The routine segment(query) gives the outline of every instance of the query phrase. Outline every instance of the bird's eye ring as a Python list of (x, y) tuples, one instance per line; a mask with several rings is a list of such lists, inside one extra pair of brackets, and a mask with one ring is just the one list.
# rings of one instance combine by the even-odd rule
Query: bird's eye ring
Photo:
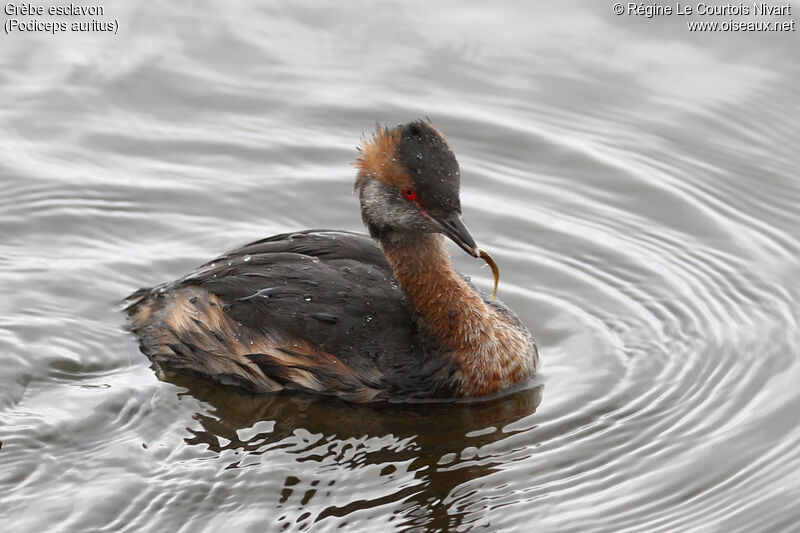
[(417, 192), (413, 189), (407, 186), (403, 186), (401, 190), (403, 195), (407, 200), (412, 201), (416, 201), (418, 200), (418, 196)]

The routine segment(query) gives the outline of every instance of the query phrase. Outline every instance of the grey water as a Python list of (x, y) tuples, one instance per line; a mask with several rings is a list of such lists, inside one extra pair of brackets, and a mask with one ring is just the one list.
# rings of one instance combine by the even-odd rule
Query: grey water
[[(606, 2), (460, 2), (318, 3), (238, 1), (140, 2), (118, 0), (105, 4), (105, 19), (118, 19), (119, 33), (2, 34), (0, 46), (0, 528), (4, 531), (545, 531), (800, 531), (800, 248), (800, 39), (797, 32), (689, 32), (680, 16), (616, 16)], [(357, 200), (352, 194), (354, 149), (378, 122), (393, 124), (427, 116), (447, 135), (461, 163), (463, 217), (480, 246), (490, 251), (501, 268), (499, 297), (520, 315), (539, 342), (543, 368), (532, 381), (510, 394), (483, 402), (424, 405), (358, 405), (296, 394), (249, 396), (185, 375), (160, 381), (126, 330), (118, 302), (136, 288), (175, 279), (218, 254), (274, 233), (306, 228), (361, 229)], [(453, 246), (453, 261), (483, 290), (491, 290), (491, 272)]]

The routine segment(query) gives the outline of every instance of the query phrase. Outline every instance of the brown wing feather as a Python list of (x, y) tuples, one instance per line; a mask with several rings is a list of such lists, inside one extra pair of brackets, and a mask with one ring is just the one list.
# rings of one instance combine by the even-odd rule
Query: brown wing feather
[(139, 336), (142, 350), (154, 363), (214, 376), (222, 382), (238, 385), (258, 393), (279, 391), (285, 388), (305, 390), (325, 394), (333, 394), (354, 401), (369, 402), (379, 395), (379, 387), (372, 388), (370, 384), (378, 385), (383, 378), (377, 368), (365, 373), (363, 368), (358, 372), (330, 353), (316, 349), (300, 339), (274, 338), (251, 329), (235, 321), (225, 310), (219, 297), (200, 287), (189, 286), (164, 294), (137, 295), (131, 318), (131, 330)]

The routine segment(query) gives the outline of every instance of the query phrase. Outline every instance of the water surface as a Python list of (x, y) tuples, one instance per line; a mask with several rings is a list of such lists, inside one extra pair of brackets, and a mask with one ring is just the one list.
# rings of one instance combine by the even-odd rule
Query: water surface
[[(224, 4), (116, 2), (105, 10), (120, 21), (119, 35), (3, 35), (0, 71), (0, 522), (7, 531), (331, 530), (394, 531), (482, 530), (599, 531), (793, 531), (800, 520), (800, 305), (799, 52), (797, 34), (689, 33), (678, 18), (615, 17), (606, 4), (588, 1), (542, 5), (401, 2), (327, 7), (241, 0)], [(498, 260), (502, 274), (500, 296), (535, 333), (543, 359), (540, 375), (512, 394), (485, 402), (429, 405), (354, 405), (297, 394), (253, 398), (185, 376), (159, 382), (127, 332), (117, 302), (134, 289), (173, 279), (221, 252), (270, 234), (310, 227), (361, 229), (352, 187), (354, 148), (378, 121), (392, 124), (425, 116), (447, 134), (461, 162), (463, 211), (473, 236)], [(453, 247), (454, 259), (482, 290), (491, 290), (491, 273)]]

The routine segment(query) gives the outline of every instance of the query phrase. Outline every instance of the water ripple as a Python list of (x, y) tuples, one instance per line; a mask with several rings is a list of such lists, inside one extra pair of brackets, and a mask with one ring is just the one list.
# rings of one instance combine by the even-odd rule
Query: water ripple
[[(113, 8), (130, 30), (100, 47), (94, 38), (9, 39), (0, 88), (0, 273), (0, 520), (18, 530), (259, 530), (270, 525), (287, 530), (518, 530), (532, 524), (546, 531), (790, 531), (798, 521), (800, 326), (800, 218), (798, 214), (796, 64), (782, 35), (690, 40), (663, 20), (641, 25), (582, 4), (566, 21), (559, 7), (484, 6), (395, 4), (366, 18), (363, 5), (340, 10), (238, 1), (225, 8), (201, 1), (195, 8), (163, 7), (159, 14), (126, 1)], [(172, 279), (222, 251), (269, 234), (304, 227), (361, 228), (356, 199), (351, 192), (353, 147), (376, 120), (392, 123), (428, 115), (447, 133), (461, 161), (463, 214), (478, 243), (492, 252), (501, 268), (500, 295), (532, 329), (542, 350), (541, 375), (506, 396), (475, 403), (357, 406), (302, 395), (246, 396), (185, 375), (159, 383), (123, 327), (116, 303), (134, 288)], [(491, 290), (491, 273), (457, 251), (453, 260), (481, 289)]]

